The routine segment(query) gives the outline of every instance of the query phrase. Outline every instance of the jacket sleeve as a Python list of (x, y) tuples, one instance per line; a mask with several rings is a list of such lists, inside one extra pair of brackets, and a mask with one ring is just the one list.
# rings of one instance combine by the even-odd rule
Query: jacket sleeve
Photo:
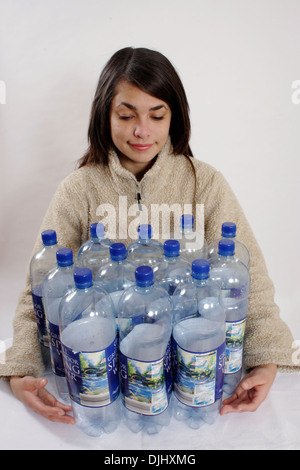
[(203, 188), (201, 199), (204, 204), (206, 238), (209, 243), (220, 238), (221, 228), (222, 223), (226, 221), (235, 222), (237, 227), (237, 238), (247, 246), (250, 254), (250, 274), (251, 280), (249, 304), (244, 343), (244, 363), (246, 370), (256, 366), (271, 363), (277, 364), (281, 370), (289, 371), (298, 369), (293, 362), (292, 358), (294, 351), (292, 347), (293, 337), (288, 327), (280, 317), (278, 307), (274, 301), (274, 287), (267, 270), (264, 258), (247, 220), (231, 188), (220, 172), (214, 172), (208, 183)]
[[(57, 233), (58, 245), (71, 248), (75, 257), (82, 242), (86, 240), (88, 229), (88, 203), (81, 188), (76, 183), (76, 178), (66, 178), (59, 186), (50, 204), (43, 221), (33, 250), (32, 255), (42, 248), (41, 232), (47, 229), (54, 229)], [(42, 358), (31, 294), (29, 267), (28, 263), (25, 286), (19, 297), (13, 325), (14, 332), (13, 343), (12, 347), (7, 350), (5, 364), (0, 364), (0, 377), (6, 379), (13, 375), (18, 375), (22, 376), (29, 375), (38, 377), (42, 375), (44, 371), (44, 366)]]

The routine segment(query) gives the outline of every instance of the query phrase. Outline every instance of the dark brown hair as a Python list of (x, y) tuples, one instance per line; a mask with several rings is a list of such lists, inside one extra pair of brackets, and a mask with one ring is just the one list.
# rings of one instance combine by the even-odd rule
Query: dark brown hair
[(170, 132), (171, 142), (173, 146), (174, 154), (183, 154), (193, 156), (189, 146), (190, 130), (189, 108), (184, 88), (180, 79), (173, 66), (167, 58), (159, 52), (144, 48), (135, 48), (127, 47), (116, 52), (107, 63), (100, 76), (92, 106), (88, 134), (89, 147), (86, 153), (79, 161), (79, 167), (89, 164), (108, 163), (108, 153), (114, 146), (111, 138), (110, 125), (110, 109), (117, 85), (121, 80), (125, 80), (139, 88), (143, 91), (167, 103), (171, 110), (172, 114), (170, 126)]

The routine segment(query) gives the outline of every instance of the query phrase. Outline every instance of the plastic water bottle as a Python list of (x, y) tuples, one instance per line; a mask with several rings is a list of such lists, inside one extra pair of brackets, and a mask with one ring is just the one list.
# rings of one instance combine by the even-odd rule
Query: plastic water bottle
[(61, 340), (65, 370), (73, 412), (77, 426), (89, 436), (100, 436), (103, 432), (110, 433), (116, 429), (120, 420), (119, 382), (117, 360), (117, 345), (116, 324), (112, 302), (110, 296), (102, 289), (93, 285), (91, 269), (83, 268), (77, 268), (74, 273), (75, 288), (69, 293), (65, 295), (61, 302), (59, 315)]
[(222, 298), (221, 290), (209, 277), (209, 261), (199, 259), (192, 263), (192, 280), (176, 289), (172, 298), (174, 312), (173, 335), (174, 390), (174, 413), (177, 420), (184, 421), (192, 428), (196, 429), (205, 423), (212, 424), (219, 414), (222, 398), (224, 375), (225, 343), (225, 313)]
[(31, 290), (37, 326), (39, 339), (41, 346), (43, 360), (46, 372), (51, 370), (49, 343), (49, 339), (47, 331), (46, 319), (44, 310), (42, 294), (42, 284), (47, 273), (56, 266), (56, 252), (59, 247), (57, 243), (57, 236), (55, 230), (47, 230), (42, 232), (41, 236), (43, 245), (43, 248), (33, 255), (30, 264), (30, 270)]
[[(240, 241), (236, 238), (236, 224), (232, 222), (225, 222), (222, 224), (221, 237), (224, 238), (233, 240), (235, 244), (235, 257), (242, 261), (249, 270), (250, 267), (250, 255), (248, 250), (245, 244)], [(219, 240), (215, 241), (208, 246), (208, 259), (211, 260), (218, 257)]]
[(135, 267), (131, 262), (127, 260), (127, 253), (126, 246), (122, 243), (113, 243), (110, 247), (110, 253), (111, 261), (100, 269), (94, 278), (94, 283), (101, 287), (110, 294), (114, 305), (116, 317), (117, 316), (119, 299), (124, 290), (131, 286), (135, 283)]
[(59, 307), (62, 297), (70, 290), (74, 287), (73, 272), (73, 254), (71, 249), (66, 248), (62, 248), (56, 251), (57, 266), (46, 275), (42, 287), (42, 291), (43, 301), (47, 323), (47, 327), (50, 343), (50, 354), (52, 367), (58, 392), (61, 398), (65, 401), (69, 401), (69, 394), (65, 374), (62, 355), (59, 328)]
[(138, 432), (143, 429), (149, 434), (156, 433), (169, 424), (172, 414), (170, 404), (169, 405), (172, 390), (171, 359), (170, 341), (172, 328), (172, 307), (170, 297), (165, 290), (153, 283), (153, 269), (148, 266), (140, 266), (135, 271), (136, 284), (125, 291), (119, 301), (120, 367), (121, 388), (123, 403), (123, 410), (127, 426), (134, 432)]
[(85, 242), (80, 248), (78, 252), (77, 259), (77, 267), (82, 267), (90, 269), (92, 272), (93, 278), (98, 271), (102, 266), (110, 261), (109, 247), (112, 243), (111, 239), (106, 238), (105, 235), (104, 225), (101, 223), (93, 223), (90, 227), (90, 239)]
[(162, 261), (164, 255), (163, 252), (163, 245), (159, 241), (152, 238), (152, 226), (149, 224), (140, 224), (138, 228), (138, 234), (139, 238), (128, 246), (128, 260), (134, 263), (135, 267), (146, 265), (152, 267), (155, 276), (159, 269), (159, 266)]
[(189, 214), (183, 214), (180, 218), (180, 229), (174, 232), (174, 239), (178, 239), (180, 242), (180, 249), (181, 257), (185, 259), (190, 263), (196, 259), (207, 259), (207, 244), (203, 234), (194, 230), (194, 219), (193, 215)]
[(245, 265), (234, 256), (235, 244), (233, 240), (227, 239), (222, 239), (219, 243), (219, 258), (211, 260), (211, 278), (221, 287), (226, 317), (226, 350), (225, 363), (224, 392), (231, 395), (240, 381), (242, 376), (243, 344), (248, 308), (250, 289), (250, 277), (249, 272)]
[(182, 283), (189, 279), (191, 272), (191, 267), (189, 263), (185, 260), (181, 258), (180, 253), (180, 244), (178, 240), (169, 239), (164, 242), (164, 258), (160, 266), (158, 273), (157, 280), (158, 284), (162, 287), (172, 296), (176, 288)]

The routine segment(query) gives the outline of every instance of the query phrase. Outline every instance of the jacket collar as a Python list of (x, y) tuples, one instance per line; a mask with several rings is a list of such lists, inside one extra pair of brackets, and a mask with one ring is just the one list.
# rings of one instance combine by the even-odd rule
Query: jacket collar
[(169, 177), (172, 173), (176, 158), (173, 153), (173, 148), (169, 137), (166, 143), (161, 151), (158, 155), (154, 164), (143, 177), (141, 181), (138, 181), (135, 176), (121, 165), (118, 157), (116, 151), (110, 151), (108, 165), (110, 176), (112, 178), (115, 190), (121, 195), (126, 194), (136, 198), (137, 191), (141, 191), (145, 197), (154, 190), (159, 191), (168, 183)]

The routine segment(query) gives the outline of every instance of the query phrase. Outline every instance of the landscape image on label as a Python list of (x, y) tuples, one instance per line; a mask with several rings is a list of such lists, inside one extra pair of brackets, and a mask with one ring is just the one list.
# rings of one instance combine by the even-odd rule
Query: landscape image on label
[(79, 393), (79, 398), (82, 405), (93, 407), (103, 406), (110, 403), (110, 397), (108, 380), (105, 349), (104, 351), (90, 353), (88, 352), (81, 352), (79, 355), (82, 380), (82, 384), (81, 393)]
[(127, 358), (128, 376), (128, 393), (125, 399), (125, 406), (132, 411), (147, 415), (154, 415), (162, 412), (167, 408), (168, 404), (163, 366), (163, 359), (153, 363), (137, 361)]
[(185, 404), (191, 406), (205, 406), (215, 403), (216, 370), (217, 351), (213, 351), (205, 353), (194, 353), (186, 351), (177, 346), (177, 379), (175, 385), (175, 393), (179, 400)]

